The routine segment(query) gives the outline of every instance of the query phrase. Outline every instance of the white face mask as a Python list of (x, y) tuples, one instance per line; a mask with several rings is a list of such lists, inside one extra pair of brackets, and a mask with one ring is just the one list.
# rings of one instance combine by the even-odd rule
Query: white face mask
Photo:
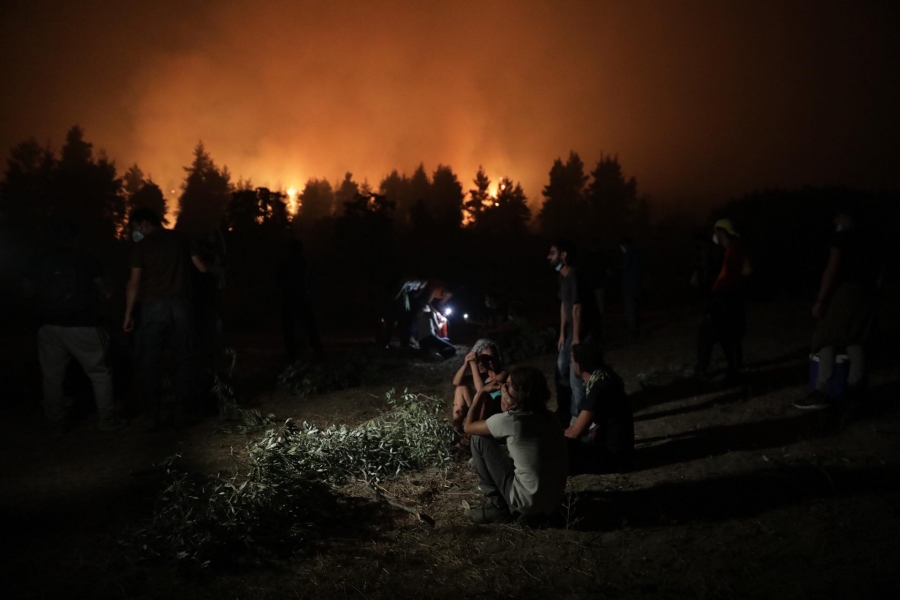
[(132, 237), (135, 243), (136, 242), (140, 242), (145, 237), (144, 234), (139, 231), (136, 230), (132, 232)]
[(717, 245), (719, 244), (718, 238), (716, 234), (713, 234), (712, 239), (713, 243)]
[(627, 251), (626, 247), (622, 245), (620, 245), (620, 248), (622, 253), (626, 253)]
[(555, 270), (558, 272), (560, 272), (563, 267), (563, 265), (561, 261), (556, 265)]
[(840, 233), (841, 232), (845, 231), (846, 229), (845, 225), (842, 223), (840, 223), (836, 225), (836, 232)]

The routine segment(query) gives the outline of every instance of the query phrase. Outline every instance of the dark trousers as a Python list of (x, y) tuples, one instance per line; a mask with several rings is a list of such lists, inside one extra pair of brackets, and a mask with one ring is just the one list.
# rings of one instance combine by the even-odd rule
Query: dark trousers
[(737, 375), (741, 367), (743, 358), (742, 343), (745, 327), (743, 304), (737, 294), (714, 294), (708, 304), (698, 334), (697, 348), (698, 360), (697, 368), (699, 372), (705, 373), (710, 363), (713, 349), (716, 343), (720, 344), (727, 360), (729, 375)]
[(641, 320), (640, 308), (641, 296), (641, 291), (625, 288), (623, 288), (623, 303), (627, 326), (630, 335), (637, 336), (640, 334)]
[(434, 351), (439, 353), (442, 357), (447, 358), (454, 356), (457, 352), (456, 348), (445, 339), (432, 335), (431, 335), (419, 341), (420, 349), (424, 351)]
[(312, 311), (308, 309), (282, 310), (282, 321), (286, 358), (293, 363), (298, 357), (304, 334), (308, 341), (315, 355), (321, 359), (324, 355), (318, 328)]
[(509, 503), (509, 493), (513, 484), (515, 473), (513, 461), (495, 438), (473, 435), (470, 444), (473, 460), (473, 464), (479, 480), (479, 487), (484, 494), (488, 496), (500, 497), (505, 503)]
[(196, 346), (192, 307), (190, 301), (181, 299), (145, 301), (141, 308), (141, 320), (138, 332), (139, 340), (139, 361), (141, 370), (142, 394), (152, 417), (158, 419), (160, 414), (160, 366), (165, 346), (170, 345), (173, 356), (175, 370), (174, 379), (174, 392), (176, 403), (176, 412), (193, 411), (196, 394)]

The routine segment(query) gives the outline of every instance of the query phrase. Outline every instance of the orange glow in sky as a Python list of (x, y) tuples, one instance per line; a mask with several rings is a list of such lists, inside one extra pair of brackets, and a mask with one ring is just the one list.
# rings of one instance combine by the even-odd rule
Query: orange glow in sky
[(67, 129), (78, 123), (96, 152), (104, 148), (120, 170), (134, 162), (164, 188), (178, 190), (199, 139), (218, 166), (228, 165), (233, 181), (243, 178), (271, 189), (304, 188), (297, 171), (338, 184), (348, 170), (358, 182), (368, 179), (374, 189), (393, 168), (410, 175), (421, 162), (431, 174), (438, 164), (450, 165), (467, 191), (479, 165), (520, 182), (534, 210), (554, 159), (579, 151), (588, 173), (602, 154), (617, 154), (624, 170), (657, 205), (724, 199), (760, 188), (841, 185), (888, 189), (900, 186), (900, 129), (897, 109), (900, 72), (887, 57), (896, 56), (896, 3), (829, 3), (826, 11), (816, 2), (604, 1), (521, 2), (517, 0), (367, 3), (350, 0), (322, 2), (182, 2), (161, 0), (137, 3), (12, 3), (0, 20), (0, 76), (12, 93), (0, 95), (0, 147), (3, 151), (32, 136), (59, 149)]

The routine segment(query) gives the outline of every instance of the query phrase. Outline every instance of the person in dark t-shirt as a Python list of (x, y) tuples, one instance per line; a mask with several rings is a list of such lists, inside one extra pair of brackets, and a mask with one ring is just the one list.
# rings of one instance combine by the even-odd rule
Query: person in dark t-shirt
[(583, 402), (584, 390), (583, 383), (570, 368), (571, 346), (593, 338), (595, 325), (599, 324), (599, 315), (591, 284), (585, 272), (574, 265), (575, 245), (566, 240), (559, 240), (551, 246), (547, 261), (559, 273), (558, 277), (560, 308), (560, 332), (559, 336), (556, 380), (557, 402), (556, 416), (564, 427), (568, 425), (570, 405)]
[(602, 351), (596, 343), (584, 343), (572, 345), (572, 369), (585, 382), (586, 396), (580, 405), (572, 404), (570, 424), (564, 434), (570, 441), (571, 473), (603, 473), (627, 471), (631, 465), (634, 448), (634, 432), (632, 410), (621, 379), (604, 361)]
[(158, 368), (166, 342), (171, 344), (175, 366), (175, 427), (189, 425), (194, 393), (196, 347), (191, 296), (191, 268), (208, 273), (209, 267), (189, 238), (180, 232), (163, 229), (159, 216), (149, 209), (141, 208), (131, 214), (130, 223), (135, 244), (131, 259), (131, 272), (126, 291), (126, 309), (123, 328), (127, 334), (135, 329), (134, 311), (137, 300), (141, 299), (141, 311), (138, 329), (138, 343), (143, 395), (150, 412), (146, 429), (151, 432), (160, 429), (163, 423), (160, 408)]
[(865, 398), (867, 375), (865, 347), (870, 340), (875, 326), (877, 291), (881, 283), (883, 267), (880, 254), (875, 249), (872, 236), (859, 228), (855, 216), (857, 207), (848, 203), (838, 208), (834, 221), (835, 231), (831, 239), (828, 260), (822, 276), (816, 301), (812, 308), (812, 314), (817, 320), (813, 335), (811, 353), (818, 356), (819, 368), (815, 389), (809, 394), (793, 403), (796, 408), (810, 410), (826, 409), (834, 403), (828, 394), (838, 351), (845, 351), (851, 360), (847, 379), (849, 400), (860, 401)]

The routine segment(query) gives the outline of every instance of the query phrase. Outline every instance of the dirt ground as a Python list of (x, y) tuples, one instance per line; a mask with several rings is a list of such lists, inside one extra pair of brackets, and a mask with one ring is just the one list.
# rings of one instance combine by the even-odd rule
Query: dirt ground
[[(462, 517), (461, 501), (478, 499), (473, 471), (461, 459), (447, 472), (409, 472), (385, 484), (394, 498), (435, 518), (434, 527), (384, 505), (350, 515), (330, 538), (278, 565), (236, 571), (181, 572), (171, 565), (140, 562), (127, 532), (151, 514), (154, 490), (134, 474), (177, 452), (191, 470), (210, 473), (232, 469), (231, 451), (242, 452), (248, 440), (259, 436), (221, 432), (219, 422), (212, 418), (189, 430), (146, 435), (132, 429), (102, 435), (89, 418), (62, 439), (49, 439), (38, 407), (39, 375), (28, 346), (7, 352), (3, 362), (16, 372), (3, 375), (6, 393), (0, 430), (5, 446), (0, 458), (4, 588), (17, 598), (89, 597), (94, 598), (316, 598), (499, 597), (544, 598), (900, 598), (900, 368), (896, 355), (875, 355), (868, 409), (808, 414), (791, 408), (791, 401), (806, 392), (810, 321), (805, 304), (771, 302), (749, 307), (745, 384), (740, 388), (699, 387), (684, 377), (694, 355), (696, 317), (663, 313), (652, 315), (646, 334), (636, 342), (611, 342), (608, 357), (629, 388), (635, 409), (636, 466), (629, 474), (570, 478), (566, 528), (532, 531), (509, 525), (472, 527)], [(450, 397), (449, 377), (458, 363), (414, 362), (387, 384), (301, 400), (273, 391), (280, 349), (277, 338), (259, 333), (232, 340), (240, 358), (237, 384), (263, 412), (319, 423), (357, 424), (384, 410), (384, 392), (392, 386)], [(555, 358), (550, 355), (531, 361), (551, 377)], [(346, 493), (363, 495), (350, 484)]]

